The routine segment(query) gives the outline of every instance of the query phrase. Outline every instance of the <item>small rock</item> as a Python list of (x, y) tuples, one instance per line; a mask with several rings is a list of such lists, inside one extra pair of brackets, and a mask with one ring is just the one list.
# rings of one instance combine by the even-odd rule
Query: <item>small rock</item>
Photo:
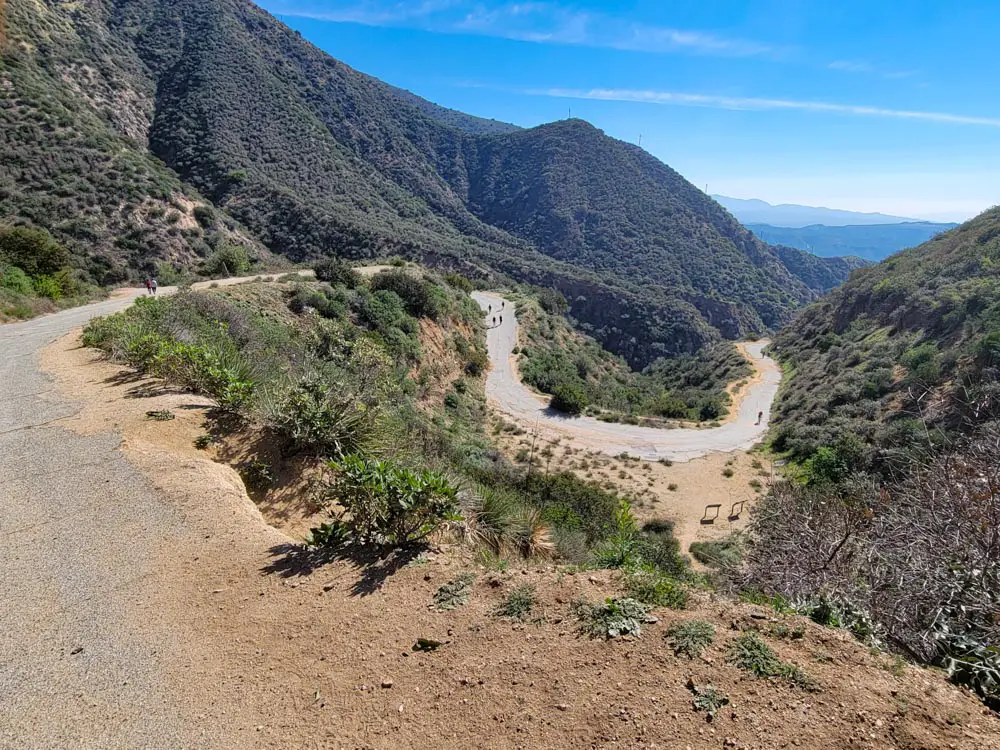
[(389, 679), (386, 679), (381, 682), (381, 687), (385, 689), (387, 689), (392, 688), (394, 684), (393, 680)]
[(80, 653), (84, 650), (82, 646), (78, 646), (71, 650), (70, 655), (76, 655)]
[(566, 711), (571, 707), (567, 704), (558, 704), (555, 706), (558, 710), (562, 711)]
[(404, 711), (404, 707), (403, 704), (400, 704), (397, 709), (399, 713), (402, 713)]

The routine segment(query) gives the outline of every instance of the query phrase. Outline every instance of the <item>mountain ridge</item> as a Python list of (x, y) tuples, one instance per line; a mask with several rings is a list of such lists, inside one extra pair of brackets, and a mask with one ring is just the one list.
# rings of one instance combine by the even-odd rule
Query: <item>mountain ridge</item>
[(711, 196), (745, 224), (766, 224), (779, 227), (799, 228), (816, 224), (827, 226), (909, 223), (924, 221), (920, 219), (895, 216), (875, 212), (871, 213), (794, 204), (772, 204), (759, 199), (742, 199), (719, 195)]
[[(9, 34), (2, 73), (6, 100), (0, 170), (0, 219), (41, 225), (74, 247), (87, 269), (115, 268), (102, 279), (149, 271), (159, 261), (187, 267), (229, 242), (303, 262), (331, 254), (360, 260), (401, 254), (482, 278), (508, 278), (557, 288), (569, 299), (571, 314), (605, 345), (639, 368), (662, 356), (695, 352), (713, 341), (761, 333), (787, 321), (792, 311), (826, 289), (802, 279), (846, 278), (843, 265), (801, 255), (793, 273), (775, 250), (756, 238), (707, 196), (659, 160), (580, 121), (559, 121), (538, 128), (474, 132), (497, 127), (414, 98), (333, 58), (259, 8), (236, 0), (100, 0), (86, 5), (17, 4), (8, 8)], [(74, 128), (73, 151), (46, 130), (66, 127)], [(34, 164), (21, 168), (24, 151), (36, 148)], [(131, 227), (122, 241), (119, 224)]]

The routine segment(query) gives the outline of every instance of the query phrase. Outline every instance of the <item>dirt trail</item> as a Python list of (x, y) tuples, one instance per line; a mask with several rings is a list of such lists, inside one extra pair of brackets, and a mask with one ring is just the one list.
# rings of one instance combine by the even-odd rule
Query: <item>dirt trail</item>
[[(488, 315), (487, 343), (492, 368), (487, 381), (487, 395), (498, 410), (508, 415), (527, 429), (536, 429), (547, 437), (567, 437), (585, 449), (614, 456), (624, 453), (650, 460), (686, 461), (716, 453), (723, 453), (749, 449), (767, 433), (772, 404), (781, 381), (781, 371), (776, 362), (762, 353), (768, 341), (748, 343), (743, 346), (760, 374), (748, 386), (739, 401), (736, 418), (718, 427), (665, 429), (605, 422), (589, 417), (568, 417), (548, 408), (547, 399), (535, 394), (521, 382), (515, 368), (513, 350), (517, 343), (518, 328), (514, 305), (497, 294), (477, 292), (472, 295)], [(492, 324), (494, 314), (498, 316), (498, 324)]]

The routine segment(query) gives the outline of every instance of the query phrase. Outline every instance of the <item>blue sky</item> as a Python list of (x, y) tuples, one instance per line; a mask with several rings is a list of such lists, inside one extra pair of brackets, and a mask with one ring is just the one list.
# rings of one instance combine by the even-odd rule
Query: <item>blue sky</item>
[(920, 0), (761, 0), (757, 2), (612, 0), (513, 2), (498, 0), (264, 0), (260, 4), (330, 54), (360, 70), (448, 107), (529, 127), (571, 115), (587, 119), (614, 137), (637, 142), (703, 189), (732, 196), (946, 220), (962, 220), (1000, 202), (1000, 57), (995, 54), (1000, 31), (1000, 2)]

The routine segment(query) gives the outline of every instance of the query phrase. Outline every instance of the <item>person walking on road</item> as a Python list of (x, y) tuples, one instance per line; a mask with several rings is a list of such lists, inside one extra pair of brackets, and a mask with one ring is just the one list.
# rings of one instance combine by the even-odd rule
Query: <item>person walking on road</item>
[(499, 322), (502, 327), (503, 320), (503, 316), (501, 314), (499, 317)]
[(495, 328), (497, 321), (496, 316), (493, 316), (492, 320), (492, 324)]
[(147, 290), (147, 294), (152, 294), (152, 288), (151, 281), (148, 277), (145, 281), (145, 286)]
[(763, 411), (758, 411), (757, 423), (755, 424), (759, 425), (762, 423), (763, 415), (764, 415)]
[(156, 296), (157, 288), (158, 286), (157, 281), (154, 277), (150, 282), (151, 290), (153, 296)]

